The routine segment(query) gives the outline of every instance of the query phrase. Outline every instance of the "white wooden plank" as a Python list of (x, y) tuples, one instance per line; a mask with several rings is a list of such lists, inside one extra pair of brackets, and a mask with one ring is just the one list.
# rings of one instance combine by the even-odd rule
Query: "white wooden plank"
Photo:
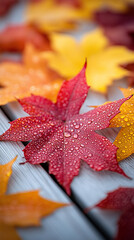
[[(132, 178), (131, 180), (124, 177), (116, 173), (103, 171), (104, 172), (96, 172), (89, 168), (86, 163), (82, 163), (81, 170), (79, 176), (75, 178), (72, 184), (72, 190), (77, 198), (83, 205), (83, 207), (91, 207), (97, 203), (105, 197), (108, 192), (116, 189), (121, 186), (125, 186), (132, 187), (134, 186), (134, 158), (130, 157), (120, 163), (120, 165), (124, 171), (128, 176)], [(111, 236), (115, 235), (117, 230), (117, 222), (119, 217), (119, 213), (108, 211), (104, 211), (97, 209), (93, 209), (90, 213), (94, 216), (99, 223), (100, 224), (105, 227)], [(115, 81), (113, 85), (109, 89), (108, 94), (105, 99), (107, 101), (115, 100), (123, 97), (118, 88), (116, 87), (125, 87), (127, 82), (121, 81)], [(107, 129), (100, 132), (105, 136), (112, 142), (113, 142), (116, 136), (119, 129)], [(98, 93), (95, 104), (93, 97), (92, 99), (88, 97), (86, 101), (89, 105), (94, 105), (100, 102), (100, 96)], [(84, 108), (82, 112), (86, 111)]]
[(112, 85), (108, 87), (107, 101), (114, 101), (123, 97), (123, 95), (119, 88), (127, 88), (128, 86), (126, 79), (125, 78), (121, 80), (118, 80), (114, 81)]
[[(69, 199), (62, 191), (53, 181), (51, 178), (44, 170), (41, 166), (33, 166), (29, 164), (19, 165), (20, 162), (23, 162), (23, 155), (22, 150), (24, 147), (22, 143), (4, 142), (0, 142), (0, 164), (3, 164), (9, 161), (17, 155), (18, 155), (18, 159), (13, 166), (13, 173), (9, 182), (8, 187), (8, 193), (12, 193), (31, 190), (36, 189), (41, 189), (41, 195), (45, 198), (60, 202), (65, 202), (69, 203), (70, 201)], [(80, 213), (78, 209), (74, 205), (64, 208), (57, 211), (52, 215), (42, 220), (42, 226), (35, 228), (26, 228), (22, 229), (18, 228), (18, 231), (23, 240), (45, 240), (43, 239), (51, 240), (53, 239), (58, 240), (79, 239), (77, 240), (88, 239), (102, 240), (103, 239), (100, 235), (81, 213)], [(9, 126), (8, 120), (0, 110), (0, 134), (6, 130)]]

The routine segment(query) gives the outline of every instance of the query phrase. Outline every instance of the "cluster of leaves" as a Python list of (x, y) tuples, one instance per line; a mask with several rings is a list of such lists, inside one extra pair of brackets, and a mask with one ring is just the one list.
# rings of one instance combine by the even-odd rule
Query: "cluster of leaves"
[(23, 192), (12, 194), (10, 194), (6, 195), (7, 185), (10, 177), (12, 173), (12, 166), (16, 159), (16, 156), (13, 160), (8, 163), (4, 165), (0, 165), (0, 233), (1, 239), (6, 239), (20, 240), (20, 238), (17, 233), (15, 227), (40, 226), (40, 219), (52, 213), (57, 209), (63, 207), (68, 205), (66, 204), (51, 201), (43, 198), (39, 195), (39, 191), (38, 190), (27, 192)]
[(0, 140), (23, 141), (33, 140), (24, 148), (24, 154), (27, 162), (34, 164), (37, 164), (49, 161), (49, 172), (55, 175), (60, 184), (65, 188), (68, 194), (70, 194), (70, 184), (75, 176), (79, 174), (80, 163), (81, 159), (87, 163), (92, 168), (97, 171), (100, 171), (104, 169), (113, 171), (126, 175), (118, 165), (116, 157), (117, 148), (106, 138), (95, 133), (95, 130), (103, 129), (108, 127), (112, 118), (119, 113), (119, 109), (122, 103), (129, 98), (119, 100), (99, 107), (84, 114), (79, 115), (79, 111), (87, 96), (88, 90), (89, 88), (87, 84), (85, 75), (86, 65), (76, 77), (69, 81), (64, 81), (58, 95), (56, 103), (54, 103), (47, 99), (39, 96), (33, 96), (25, 98), (19, 101), (23, 108), (30, 116), (28, 117), (20, 118), (11, 122), (11, 127), (4, 133), (0, 136)]
[[(72, 37), (61, 34), (55, 34), (47, 35), (54, 31), (62, 31), (72, 25), (78, 20), (85, 18), (89, 18), (90, 13), (98, 9), (104, 5), (120, 11), (126, 9), (126, 3), (131, 1), (125, 1), (123, 0), (118, 3), (114, 1), (97, 0), (93, 2), (85, 0), (84, 1), (78, 0), (73, 1), (59, 0), (39, 0), (37, 1), (30, 1), (27, 8), (27, 22), (33, 25), (22, 25), (10, 26), (0, 32), (0, 52), (9, 52), (13, 51), (22, 52), (24, 51), (23, 55), (25, 55), (25, 49), (29, 43), (39, 50), (44, 52), (40, 55), (40, 59), (43, 58), (46, 60), (47, 67), (53, 69), (64, 78), (67, 79), (75, 76), (81, 70), (86, 58), (88, 63), (87, 70), (87, 81), (93, 90), (106, 93), (108, 87), (114, 79), (119, 79), (127, 75), (129, 76), (129, 80), (132, 80), (132, 75), (128, 69), (121, 66), (125, 64), (129, 64), (134, 61), (134, 52), (129, 51), (125, 47), (109, 46), (109, 42), (100, 28), (84, 36), (78, 44)], [(15, 80), (11, 81), (10, 76), (14, 76), (19, 74), (18, 78), (22, 80), (18, 82), (22, 86), (26, 79), (24, 75), (21, 71), (16, 72), (19, 66), (18, 64), (4, 64), (0, 65), (0, 74), (1, 98), (7, 95), (7, 89), (10, 89), (10, 98), (5, 97), (5, 100), (0, 100), (0, 104), (4, 104), (17, 98), (21, 98), (29, 95), (29, 92), (33, 93), (40, 94), (40, 91), (34, 91), (35, 87), (32, 82), (29, 81), (29, 89), (25, 91), (25, 94), (21, 95), (17, 87), (18, 94), (15, 90), (11, 89), (11, 85), (14, 81), (15, 86), (19, 85)], [(32, 77), (32, 81), (37, 81), (36, 75)], [(40, 65), (37, 72), (42, 71), (42, 67)], [(42, 78), (42, 84), (45, 85), (46, 81), (44, 76), (44, 83)], [(34, 72), (34, 66), (32, 65), (30, 69)], [(44, 92), (44, 96), (51, 98)], [(5, 71), (9, 73), (8, 77), (5, 73)], [(28, 73), (27, 78), (31, 78)], [(31, 60), (29, 58), (29, 66)], [(52, 84), (56, 84), (52, 80)], [(130, 15), (130, 21), (132, 18)]]
[[(43, 71), (44, 73), (46, 69), (52, 68), (52, 72), (55, 71), (63, 77), (53, 76), (48, 76), (48, 79), (53, 79), (53, 80), (65, 78), (69, 78), (75, 76), (79, 72), (83, 65), (86, 57), (87, 59), (87, 68), (86, 72), (87, 80), (88, 84), (92, 87), (93, 90), (101, 92), (106, 94), (107, 87), (111, 84), (114, 79), (119, 79), (127, 75), (131, 76), (130, 71), (120, 66), (122, 64), (129, 63), (134, 61), (134, 53), (128, 50), (124, 47), (108, 47), (108, 41), (105, 37), (100, 29), (96, 30), (87, 34), (82, 38), (81, 42), (77, 43), (72, 37), (64, 35), (58, 34), (54, 34), (50, 36), (51, 42), (51, 50), (43, 52), (43, 53), (38, 50), (38, 59), (35, 60), (35, 55), (34, 58), (34, 62), (40, 62), (40, 65), (37, 63), (38, 67), (38, 77), (37, 76), (37, 71), (35, 74), (35, 63), (31, 65), (31, 59), (34, 54), (29, 55), (25, 64), (25, 60), (28, 49), (27, 45), (23, 54), (24, 58), (23, 64), (13, 63), (4, 63), (0, 64), (0, 84), (4, 87), (0, 89), (1, 93), (1, 97), (0, 104), (6, 104), (6, 98), (4, 100), (3, 98), (6, 94), (7, 88), (10, 88), (10, 95), (8, 91), (8, 95), (12, 96), (7, 101), (11, 101), (17, 97), (22, 98), (21, 94), (19, 94), (19, 90), (15, 91), (15, 89), (11, 91), (10, 84), (11, 86), (13, 82), (17, 84), (18, 81), (20, 85), (24, 85), (25, 80), (26, 79), (22, 70), (26, 70), (27, 66), (25, 65), (30, 65), (30, 71), (27, 72), (27, 77), (31, 79), (31, 74), (33, 70), (34, 74), (36, 75), (32, 76), (32, 82), (29, 81), (29, 86), (30, 91), (23, 91), (23, 97), (28, 96), (30, 92), (36, 94), (43, 94), (39, 91), (33, 90), (33, 83), (38, 81), (40, 86), (40, 80), (38, 80), (39, 76), (42, 78), (41, 84), (45, 86), (46, 82), (44, 75), (39, 73)], [(9, 28), (2, 33), (1, 32), (0, 48), (3, 52), (5, 49), (19, 51), (23, 49), (26, 41), (34, 43), (35, 47), (40, 46), (40, 49), (46, 48), (50, 48), (49, 41), (37, 33), (37, 37), (33, 40), (32, 34), (28, 31), (33, 31), (30, 27), (26, 26), (21, 26), (19, 32), (17, 29), (20, 27), (13, 27)], [(52, 99), (51, 96), (46, 95), (44, 89), (44, 96), (48, 97)], [(54, 86), (56, 82), (52, 81), (52, 83)], [(13, 37), (8, 38), (12, 33)], [(59, 81), (57, 81), (57, 86), (59, 85)], [(17, 80), (21, 78), (21, 81)], [(24, 86), (28, 89), (28, 86)], [(33, 35), (36, 34), (34, 31)], [(44, 72), (42, 68), (42, 67), (44, 68)], [(46, 70), (50, 72), (50, 70)], [(43, 93), (43, 87), (42, 90)]]
[[(84, 114), (79, 114), (80, 109), (88, 94), (89, 86), (94, 90), (103, 93), (107, 93), (107, 88), (114, 80), (127, 76), (132, 86), (134, 82), (134, 7), (127, 7), (127, 4), (132, 4), (134, 0), (96, 0), (92, 1), (86, 0), (76, 0), (72, 1), (64, 0), (28, 0), (28, 6), (26, 12), (26, 17), (27, 23), (22, 25), (10, 26), (0, 32), (0, 50), (1, 54), (7, 52), (18, 52), (21, 57), (21, 61), (14, 62), (11, 60), (1, 61), (0, 66), (0, 106), (17, 99), (25, 111), (30, 116), (14, 120), (11, 124), (10, 128), (0, 136), (0, 140), (21, 141), (30, 141), (24, 150), (24, 154), (26, 161), (32, 164), (37, 164), (49, 162), (49, 173), (54, 175), (59, 183), (63, 186), (68, 194), (70, 194), (70, 185), (74, 177), (79, 174), (81, 160), (85, 161), (90, 167), (96, 171), (108, 170), (116, 172), (126, 176), (117, 161), (120, 161), (134, 153), (134, 130), (133, 126), (134, 120), (134, 89), (122, 89), (125, 98), (98, 107)], [(1, 180), (0, 205), (4, 206), (4, 210), (0, 210), (0, 230), (3, 234), (7, 233), (6, 228), (10, 225), (10, 232), (18, 238), (13, 226), (26, 226), (39, 224), (39, 218), (50, 213), (64, 204), (53, 203), (44, 199), (39, 196), (38, 191), (34, 191), (29, 193), (24, 193), (5, 195), (8, 180), (11, 173), (11, 167), (14, 160), (4, 166), (0, 166), (0, 171), (2, 171)], [(117, 209), (123, 211), (119, 223), (119, 231), (117, 239), (130, 239), (123, 227), (126, 225), (125, 218), (128, 217), (131, 223), (125, 228), (133, 234), (132, 225), (134, 221), (133, 217), (130, 212), (134, 210), (132, 198), (133, 193), (133, 189), (121, 189), (109, 194), (107, 199), (96, 206), (103, 208)], [(78, 43), (72, 36), (54, 32), (62, 32), (69, 29), (74, 29), (84, 19), (95, 21), (102, 27), (98, 28), (90, 33), (85, 34)], [(98, 134), (99, 130), (110, 127), (122, 127), (113, 144), (106, 138)], [(0, 1), (0, 16), (4, 15), (17, 0), (5, 0), (4, 3)], [(39, 210), (37, 219), (27, 211), (27, 205), (32, 209), (36, 205)], [(26, 218), (20, 220), (21, 208), (20, 202), (25, 205)], [(14, 197), (18, 202), (18, 212), (15, 217), (13, 213), (14, 209), (13, 203)], [(12, 219), (8, 217), (7, 204), (11, 206)], [(118, 203), (124, 193), (126, 199), (120, 206)], [(43, 208), (47, 205), (48, 212)], [(29, 201), (32, 195), (33, 203)], [(105, 9), (99, 9), (105, 5)], [(87, 64), (83, 64), (87, 58)]]
[(41, 0), (34, 4), (35, 3), (29, 4), (29, 5), (26, 12), (27, 21), (31, 23), (37, 24), (40, 29), (48, 32), (65, 30), (73, 28), (78, 25), (79, 21), (85, 19), (91, 19), (95, 10), (99, 9), (104, 6), (109, 8), (109, 7), (113, 9), (114, 10), (118, 10), (122, 11), (127, 8), (127, 4), (132, 1), (130, 0), (122, 0), (118, 1), (112, 0), (96, 0), (92, 1), (86, 0), (76, 0), (72, 1), (64, 0)]

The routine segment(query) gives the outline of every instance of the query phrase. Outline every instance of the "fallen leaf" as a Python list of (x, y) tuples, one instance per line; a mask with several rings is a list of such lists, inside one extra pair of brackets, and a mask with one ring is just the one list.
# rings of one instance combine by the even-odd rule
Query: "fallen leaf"
[(40, 50), (49, 50), (50, 48), (50, 43), (49, 39), (46, 34), (41, 33), (37, 28), (33, 26), (23, 25), (11, 25), (13, 26), (9, 26), (0, 32), (0, 52), (8, 52), (12, 51), (19, 52), (23, 51), (27, 43), (30, 43), (34, 45), (34, 47)]
[(0, 17), (1, 17), (7, 14), (10, 9), (19, 1), (17, 0), (3, 0), (5, 1), (1, 0), (0, 1)]
[(89, 88), (87, 85), (85, 76), (86, 64), (79, 74), (71, 80), (63, 82), (63, 84), (59, 92), (56, 104), (47, 99), (39, 96), (32, 96), (19, 101), (23, 108), (30, 116), (28, 117), (20, 118), (12, 122), (11, 123), (11, 127), (4, 133), (0, 136), (0, 140), (23, 141), (33, 140), (24, 148), (24, 154), (27, 162), (34, 164), (44, 163), (49, 161), (49, 173), (54, 174), (59, 183), (64, 187), (68, 194), (70, 194), (70, 185), (74, 177), (78, 175), (81, 160), (85, 161), (90, 167), (97, 171), (106, 170), (110, 170), (125, 175), (123, 171), (117, 163), (116, 154), (117, 149), (109, 140), (102, 136), (97, 134), (95, 130), (103, 129), (108, 127), (112, 118), (117, 114), (122, 103), (128, 99), (122, 99), (102, 106), (83, 114), (79, 114), (79, 111), (86, 98)]
[(87, 10), (81, 6), (80, 8), (73, 6), (73, 4), (70, 5), (70, 0), (68, 5), (68, 1), (63, 1), (63, 5), (61, 1), (58, 5), (58, 1), (54, 0), (43, 0), (38, 2), (29, 4), (26, 11), (26, 18), (28, 22), (33, 23), (37, 25), (40, 30), (47, 32), (58, 31), (62, 31), (67, 29), (74, 28), (76, 24), (76, 22), (78, 26), (78, 22), (82, 19), (87, 19), (89, 14), (88, 15), (88, 10)]
[(12, 165), (16, 159), (15, 157), (12, 161), (4, 165), (0, 165), (0, 235), (2, 238), (2, 240), (6, 240), (13, 239), (17, 240), (20, 239), (16, 232), (14, 227), (17, 227), (36, 226), (40, 225), (40, 220), (41, 218), (50, 214), (60, 207), (67, 206), (67, 204), (59, 203), (48, 200), (41, 197), (38, 190), (35, 191), (25, 192), (18, 193), (5, 195), (5, 193), (9, 179), (11, 175), (12, 171)]
[(132, 6), (124, 12), (120, 12), (104, 9), (98, 11), (94, 14), (94, 18), (97, 23), (103, 28), (104, 32), (104, 33), (109, 40), (111, 44), (116, 45), (122, 45), (134, 50), (134, 5)]
[(134, 188), (118, 188), (118, 189), (112, 192), (108, 193), (107, 197), (95, 206), (103, 209), (118, 210), (120, 210), (122, 213), (118, 223), (118, 232), (116, 238), (115, 236), (115, 240), (127, 240), (125, 239), (133, 240), (134, 238), (134, 227), (133, 229), (134, 223)]
[(40, 219), (44, 217), (45, 216), (49, 215), (57, 209), (61, 207), (65, 206), (68, 204), (59, 203), (51, 201), (41, 197), (38, 190), (37, 191), (33, 191), (18, 193), (7, 195), (1, 196), (0, 201), (0, 222), (1, 222), (8, 225), (15, 226), (23, 227), (28, 226), (39, 226), (40, 224)]
[(87, 80), (88, 84), (92, 87), (93, 90), (101, 92), (106, 94), (107, 87), (111, 84), (113, 80), (122, 78), (123, 77), (129, 75), (129, 71), (123, 69), (120, 65), (124, 63), (129, 63), (134, 61), (134, 52), (130, 51), (124, 47), (114, 46), (108, 46), (109, 42), (103, 34), (101, 28), (91, 32), (84, 35), (80, 42), (78, 42), (72, 37), (66, 35), (58, 34), (53, 34), (51, 38), (51, 42), (53, 51), (46, 51), (41, 56), (47, 60), (49, 66), (60, 74), (66, 78), (70, 78), (74, 76), (79, 72), (83, 65), (86, 58), (88, 63), (86, 72)]
[(128, 63), (130, 64), (126, 64), (122, 65), (122, 66), (131, 72), (134, 72), (134, 63)]
[(4, 194), (5, 194), (7, 187), (8, 182), (10, 177), (12, 173), (12, 166), (15, 161), (17, 157), (16, 156), (13, 160), (8, 163), (4, 165), (0, 165), (0, 196)]
[[(114, 142), (114, 145), (118, 147), (117, 154), (117, 159), (118, 161), (122, 160), (127, 157), (134, 153), (134, 124), (133, 126), (134, 120), (134, 95), (133, 97), (123, 104), (120, 109), (120, 113), (111, 120), (110, 128), (111, 127), (122, 127), (117, 136)], [(129, 96), (134, 94), (134, 89), (127, 88), (129, 89), (121, 89), (125, 97)]]
[(126, 11), (122, 12), (114, 11), (111, 9), (100, 9), (100, 10), (95, 12), (94, 15), (94, 17), (98, 24), (99, 24), (103, 27), (105, 28), (106, 27), (115, 27), (119, 25), (121, 26), (123, 23), (123, 25), (130, 24), (134, 21), (134, 6), (132, 7), (133, 6), (126, 8)]
[(52, 100), (56, 100), (57, 93), (60, 87), (62, 82), (62, 78), (57, 74), (55, 72), (48, 69), (45, 62), (40, 56), (40, 52), (37, 51), (33, 46), (29, 45), (28, 45), (25, 50), (24, 54), (23, 55), (23, 63), (15, 63), (9, 62), (1, 63), (0, 66), (0, 86), (1, 84), (0, 93), (0, 105), (5, 104), (9, 102), (14, 101), (18, 98), (22, 98), (31, 95), (31, 93), (38, 94), (42, 96), (46, 96)]
[(134, 196), (134, 188), (125, 188), (121, 187), (123, 188), (117, 188), (119, 189), (112, 191), (114, 192), (109, 192), (106, 198), (97, 204), (97, 205), (95, 206), (103, 209), (118, 210), (123, 211), (128, 208), (134, 205), (134, 200), (133, 202)]
[(122, 214), (120, 219), (118, 223), (118, 233), (116, 238), (114, 239), (117, 240), (127, 240), (125, 239), (133, 240), (134, 238), (134, 227), (133, 229), (134, 223), (134, 206), (133, 206), (129, 208)]

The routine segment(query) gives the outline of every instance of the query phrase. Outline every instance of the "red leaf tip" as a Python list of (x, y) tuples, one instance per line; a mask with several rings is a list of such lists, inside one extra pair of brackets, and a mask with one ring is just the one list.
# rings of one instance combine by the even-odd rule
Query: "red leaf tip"
[(86, 70), (87, 66), (87, 58), (85, 60), (84, 67)]

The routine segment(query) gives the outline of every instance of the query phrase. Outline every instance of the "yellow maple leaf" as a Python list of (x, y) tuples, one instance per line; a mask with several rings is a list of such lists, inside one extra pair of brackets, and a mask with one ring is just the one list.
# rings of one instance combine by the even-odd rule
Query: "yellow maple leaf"
[(64, 30), (74, 28), (76, 23), (78, 20), (83, 19), (87, 19), (89, 14), (85, 7), (81, 6), (81, 8), (77, 8), (72, 5), (72, 6), (64, 2), (64, 4), (58, 4), (56, 0), (43, 0), (38, 2), (29, 4), (26, 11), (26, 19), (28, 22), (36, 24), (41, 30), (47, 32)]
[(31, 45), (27, 45), (27, 46), (23, 55), (23, 63), (21, 63), (5, 62), (0, 64), (0, 85), (2, 86), (0, 89), (0, 105), (16, 100), (16, 98), (22, 98), (28, 96), (30, 96), (32, 93), (38, 95), (44, 96), (54, 101), (56, 98), (61, 85), (63, 80), (62, 79), (59, 75), (47, 68), (46, 65), (45, 61), (40, 57), (40, 52), (37, 50)]
[[(114, 146), (115, 144), (118, 148), (117, 153), (117, 159), (118, 161), (122, 160), (127, 157), (134, 153), (134, 96), (132, 96), (129, 100), (124, 103), (123, 104), (120, 109), (120, 113), (114, 117), (111, 121), (110, 127), (122, 127), (117, 136), (114, 142)], [(126, 98), (127, 97), (133, 94), (134, 94), (134, 89), (129, 88), (127, 89), (121, 89), (121, 90)]]
[(39, 194), (38, 190), (34, 191), (11, 194), (6, 195), (4, 194), (6, 190), (8, 182), (12, 172), (12, 166), (16, 158), (13, 159), (13, 160), (8, 163), (4, 165), (0, 165), (0, 235), (2, 240), (11, 240), (9, 239), (19, 240), (20, 238), (16, 232), (14, 227), (36, 226), (40, 225), (40, 219), (43, 217), (48, 215), (52, 213), (57, 209), (67, 205), (67, 204), (55, 202), (42, 198)]
[(87, 58), (87, 66), (86, 75), (88, 84), (92, 87), (93, 90), (105, 93), (107, 89), (107, 87), (111, 84), (113, 80), (122, 78), (123, 77), (130, 73), (121, 67), (120, 68), (120, 64), (126, 63), (134, 61), (134, 52), (129, 50), (124, 47), (114, 46), (108, 46), (108, 41), (103, 34), (101, 28), (91, 32), (84, 35), (80, 42), (78, 42), (72, 37), (66, 35), (60, 34), (53, 34), (51, 37), (53, 51), (49, 51), (42, 53), (42, 57), (48, 62), (49, 67), (50, 67), (66, 78), (71, 78), (79, 72)]

